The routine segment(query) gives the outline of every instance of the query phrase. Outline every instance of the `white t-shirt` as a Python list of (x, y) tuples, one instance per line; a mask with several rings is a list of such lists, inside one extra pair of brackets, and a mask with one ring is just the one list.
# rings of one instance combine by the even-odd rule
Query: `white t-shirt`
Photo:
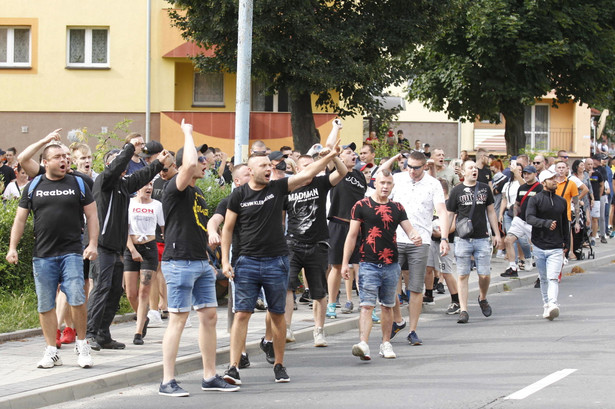
[(7, 185), (2, 197), (6, 200), (17, 198), (20, 198), (22, 193), (23, 187), (19, 189), (15, 180), (13, 181), (12, 181)]
[(156, 225), (164, 226), (165, 224), (162, 206), (162, 203), (156, 200), (146, 204), (144, 203), (140, 203), (134, 198), (130, 200), (129, 211), (129, 234), (132, 235), (148, 236), (155, 235), (156, 229)]
[[(395, 184), (391, 194), (391, 199), (402, 204), (405, 209), (411, 224), (420, 234), (423, 243), (430, 243), (432, 232), (432, 223), (435, 206), (440, 203), (444, 204), (445, 202), (442, 186), (439, 181), (426, 173), (423, 176), (420, 181), (414, 182), (410, 177), (409, 172), (401, 172), (393, 175)], [(400, 226), (397, 227), (397, 241), (401, 243), (411, 243), (409, 238)]]

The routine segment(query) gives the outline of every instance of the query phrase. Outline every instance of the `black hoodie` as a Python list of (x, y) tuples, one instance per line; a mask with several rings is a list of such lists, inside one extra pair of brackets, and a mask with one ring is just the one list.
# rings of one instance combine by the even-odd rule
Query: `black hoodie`
[[(570, 242), (569, 222), (567, 216), (567, 204), (566, 200), (552, 192), (545, 189), (529, 199), (526, 212), (526, 222), (532, 226), (532, 231), (531, 240), (533, 245), (543, 250), (570, 248)], [(553, 221), (556, 221), (556, 227), (553, 231), (549, 229)]]

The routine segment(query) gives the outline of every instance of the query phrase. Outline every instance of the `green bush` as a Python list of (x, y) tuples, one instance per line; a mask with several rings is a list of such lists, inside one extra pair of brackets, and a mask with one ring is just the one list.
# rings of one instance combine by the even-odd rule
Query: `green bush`
[(216, 208), (221, 200), (230, 194), (231, 189), (231, 185), (227, 184), (223, 186), (220, 186), (217, 179), (210, 173), (206, 173), (205, 177), (197, 181), (197, 186), (202, 190), (207, 202), (209, 218), (213, 215)]
[(0, 291), (20, 293), (27, 288), (33, 288), (34, 282), (32, 272), (32, 254), (34, 243), (34, 235), (33, 230), (32, 217), (28, 217), (24, 232), (17, 248), (19, 257), (19, 262), (17, 265), (9, 264), (5, 258), (8, 251), (10, 239), (11, 229), (17, 208), (18, 200), (14, 199), (3, 203), (4, 208), (0, 215), (0, 255)]

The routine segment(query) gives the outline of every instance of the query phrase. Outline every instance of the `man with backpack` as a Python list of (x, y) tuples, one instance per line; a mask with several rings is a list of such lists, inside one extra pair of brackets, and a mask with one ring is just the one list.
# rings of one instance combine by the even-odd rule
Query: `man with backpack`
[[(79, 176), (67, 175), (68, 167), (67, 154), (60, 144), (50, 144), (43, 150), (43, 162), (46, 174), (37, 176), (23, 192), (12, 229), (9, 249), (6, 258), (9, 263), (18, 264), (17, 245), (23, 234), (26, 221), (31, 209), (34, 216), (34, 226), (36, 238), (33, 254), (33, 268), (38, 304), (39, 318), (47, 346), (43, 358), (38, 364), (38, 368), (52, 368), (63, 364), (57, 353), (56, 340), (57, 320), (55, 310), (56, 291), (58, 284), (67, 297), (77, 334), (76, 351), (78, 355), (78, 364), (85, 368), (93, 366), (89, 345), (86, 339), (86, 311), (83, 268), (83, 260), (95, 260), (97, 256), (97, 240), (99, 229), (96, 204), (89, 188)], [(89, 238), (88, 246), (82, 252), (82, 225), (83, 213), (87, 218)]]

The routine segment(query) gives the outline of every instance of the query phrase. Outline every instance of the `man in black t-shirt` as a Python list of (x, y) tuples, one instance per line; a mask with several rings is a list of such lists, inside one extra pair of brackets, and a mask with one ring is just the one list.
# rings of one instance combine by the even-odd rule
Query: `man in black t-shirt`
[(591, 207), (591, 216), (592, 220), (591, 225), (591, 242), (592, 246), (595, 245), (595, 240), (599, 238), (599, 227), (601, 203), (601, 198), (604, 194), (604, 188), (605, 180), (603, 174), (597, 168), (598, 162), (591, 158), (586, 160), (586, 169), (590, 176), (589, 178), (592, 188), (594, 201)]
[[(237, 367), (245, 342), (249, 320), (253, 312), (261, 286), (265, 290), (273, 331), (273, 347), (275, 356), (274, 373), (276, 382), (286, 382), (290, 380), (283, 365), (286, 329), (284, 317), (289, 268), (287, 244), (285, 240), (282, 219), (282, 213), (285, 196), (291, 191), (310, 182), (314, 176), (321, 172), (338, 152), (339, 140), (325, 157), (300, 173), (287, 178), (270, 181), (273, 168), (267, 155), (255, 154), (249, 158), (250, 182), (234, 190), (230, 197), (222, 234), (222, 271), (229, 279), (233, 279), (235, 293), (234, 302), (235, 316), (231, 331), (230, 365), (224, 377), (230, 384), (241, 384)], [(236, 222), (240, 225), (239, 238), (241, 249), (234, 270), (229, 263), (229, 251)]]
[[(460, 315), (457, 323), (467, 323), (469, 319), (467, 309), (468, 281), (471, 270), (471, 260), (473, 255), (476, 264), (477, 272), (479, 276), (479, 286), (480, 294), (478, 299), (483, 315), (489, 317), (492, 312), (491, 308), (486, 298), (490, 282), (490, 265), (492, 250), (490, 239), (491, 235), (487, 221), (487, 216), (491, 226), (497, 226), (497, 219), (493, 205), (494, 201), (491, 189), (488, 185), (477, 181), (478, 170), (474, 161), (466, 161), (463, 165), (464, 182), (454, 187), (449, 196), (447, 207), (451, 224), (456, 215), (458, 236), (455, 242), (455, 253), (458, 275), (458, 283), (460, 298)], [(474, 231), (465, 238), (460, 237), (459, 225), (463, 220), (470, 218)], [(495, 229), (494, 245), (499, 249), (501, 239), (498, 229)]]
[(378, 299), (382, 309), (381, 319), (382, 341), (379, 354), (385, 358), (391, 359), (396, 357), (390, 342), (397, 286), (401, 271), (398, 261), (398, 252), (396, 238), (396, 229), (399, 224), (415, 246), (422, 245), (421, 235), (412, 226), (402, 204), (388, 200), (394, 184), (392, 175), (388, 169), (384, 169), (376, 176), (375, 191), (372, 195), (357, 202), (352, 208), (350, 227), (344, 246), (342, 265), (342, 277), (350, 279), (348, 266), (360, 232), (360, 250), (361, 260), (359, 268), (358, 283), (361, 310), (359, 323), (360, 329), (360, 342), (352, 347), (352, 354), (363, 360), (371, 360), (368, 341), (372, 326), (372, 312)]
[[(43, 160), (46, 172), (24, 188), (12, 229), (7, 261), (14, 264), (18, 262), (17, 245), (24, 231), (24, 227), (31, 209), (34, 215), (34, 230), (36, 238), (33, 254), (33, 267), (38, 303), (38, 311), (42, 329), (47, 345), (43, 359), (38, 364), (38, 368), (50, 368), (63, 364), (57, 353), (56, 339), (57, 319), (55, 309), (56, 291), (58, 287), (66, 294), (77, 334), (76, 350), (78, 355), (78, 362), (81, 367), (92, 367), (90, 347), (86, 339), (86, 311), (83, 269), (83, 259), (96, 260), (97, 253), (98, 222), (96, 212), (96, 205), (89, 187), (81, 182), (73, 175), (66, 176), (68, 168), (67, 154), (61, 145), (48, 145), (43, 152)], [(82, 214), (86, 216), (89, 227), (89, 245), (82, 251)]]
[(488, 162), (489, 160), (488, 153), (485, 149), (481, 148), (476, 152), (476, 166), (478, 173), (477, 180), (478, 182), (488, 184), (491, 189), (493, 189), (492, 180), (492, 173), (489, 167)]
[[(298, 275), (303, 268), (306, 281), (309, 285), (311, 298), (313, 302), (314, 330), (314, 346), (319, 347), (327, 346), (324, 331), (324, 327), (326, 304), (326, 291), (327, 283), (326, 276), (328, 247), (328, 232), (326, 214), (326, 206), (327, 194), (331, 188), (338, 184), (347, 173), (347, 168), (337, 156), (333, 160), (336, 170), (326, 175), (315, 177), (308, 185), (298, 188), (289, 194), (285, 207), (288, 218), (287, 240), (290, 252), (290, 276), (287, 297), (287, 305), (292, 305), (294, 298), (294, 292), (299, 284)], [(297, 169), (299, 173), (315, 162), (310, 155), (302, 155), (297, 162)], [(286, 308), (286, 322), (289, 329), (292, 318), (293, 308)]]
[[(531, 165), (524, 167), (522, 176), (526, 182), (519, 187), (513, 209), (514, 215), (511, 225), (506, 235), (504, 242), (506, 249), (506, 258), (509, 263), (509, 267), (499, 276), (517, 278), (519, 268), (515, 259), (515, 251), (514, 246), (516, 241), (519, 240), (522, 246), (527, 245), (529, 248), (529, 241), (531, 238), (531, 226), (526, 221), (525, 216), (528, 200), (544, 189), (542, 184), (537, 181), (537, 171), (534, 166)], [(525, 266), (525, 271), (531, 271), (532, 267), (531, 258)]]
[(207, 249), (208, 238), (207, 234), (208, 210), (203, 193), (195, 182), (204, 177), (208, 166), (204, 157), (198, 157), (192, 134), (192, 125), (186, 124), (182, 118), (181, 127), (184, 134), (184, 147), (177, 152), (176, 163), (179, 171), (168, 183), (163, 194), (162, 203), (165, 221), (165, 247), (162, 259), (162, 269), (168, 288), (168, 297), (169, 323), (163, 338), (163, 380), (159, 387), (159, 394), (165, 396), (180, 397), (189, 395), (175, 380), (175, 363), (182, 333), (192, 307), (197, 311), (199, 322), (199, 346), (202, 358), (203, 368), (202, 390), (211, 390), (236, 391), (239, 387), (229, 385), (215, 372), (217, 303), (215, 287), (216, 275), (209, 261)]

